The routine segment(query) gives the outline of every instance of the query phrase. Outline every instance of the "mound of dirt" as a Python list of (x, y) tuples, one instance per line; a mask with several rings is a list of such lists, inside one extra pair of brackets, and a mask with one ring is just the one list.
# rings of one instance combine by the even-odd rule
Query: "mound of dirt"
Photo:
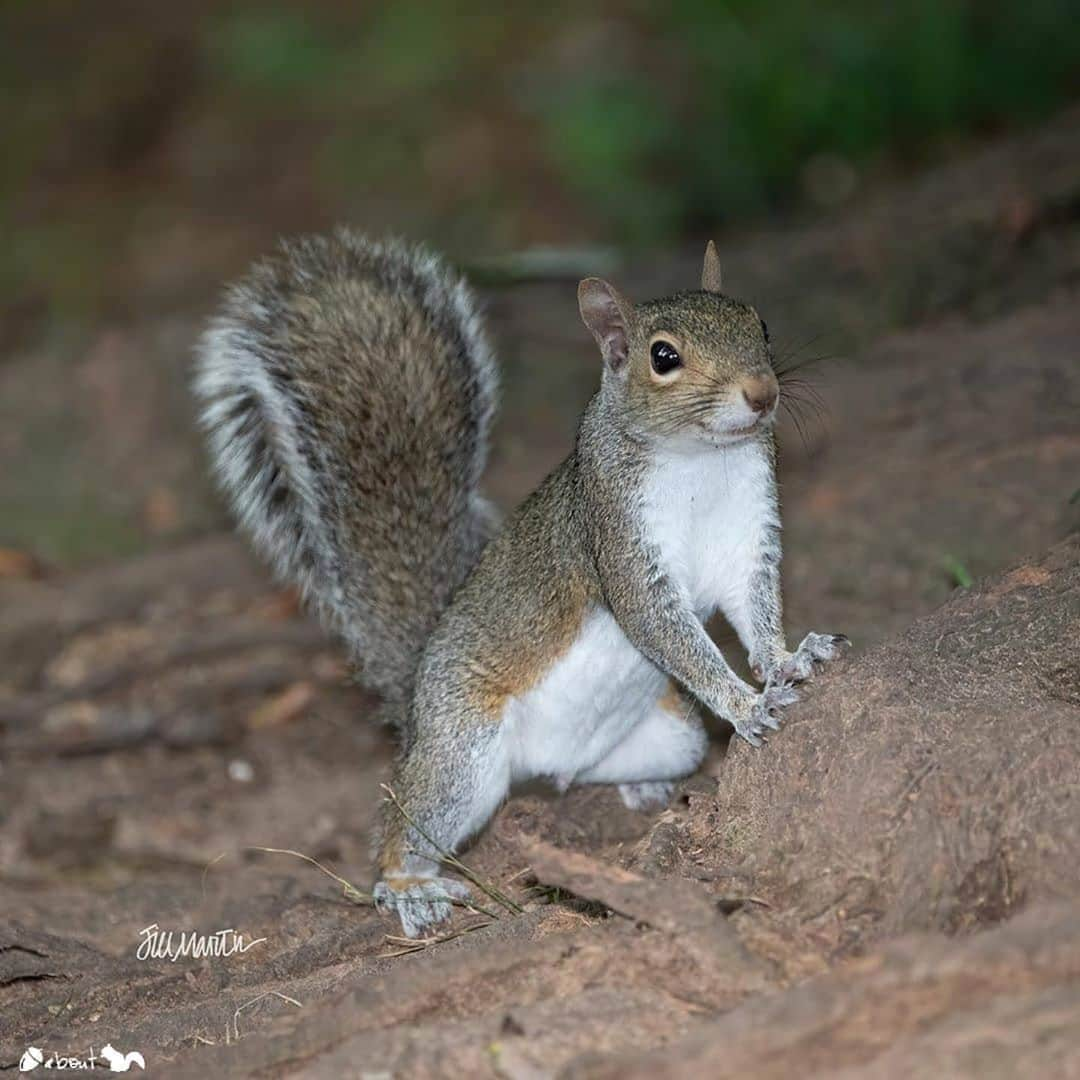
[(890, 944), (823, 977), (781, 994), (744, 1004), (695, 1035), (647, 1055), (578, 1060), (559, 1073), (560, 1080), (600, 1080), (705, 1076), (720, 1078), (753, 1076), (765, 1080), (818, 1076), (850, 1078), (934, 1078), (962, 1076), (1007, 1079), (1026, 1076), (1075, 1076), (1080, 1065), (1080, 1035), (1076, 1023), (1080, 1002), (1080, 905), (1036, 909), (993, 931), (965, 940), (945, 942), (935, 937), (914, 937)]
[(1080, 895), (1080, 543), (1074, 536), (1035, 561), (967, 590), (893, 640), (858, 656), (805, 691), (806, 701), (762, 752), (734, 742), (726, 758), (716, 798), (694, 797), (688, 817), (664, 843), (683, 853), (673, 864), (686, 875), (707, 878), (721, 893), (757, 895), (774, 910), (795, 914), (804, 930), (829, 937), (833, 950), (865, 945), (869, 940), (915, 930), (960, 931), (1003, 920), (1025, 904)]

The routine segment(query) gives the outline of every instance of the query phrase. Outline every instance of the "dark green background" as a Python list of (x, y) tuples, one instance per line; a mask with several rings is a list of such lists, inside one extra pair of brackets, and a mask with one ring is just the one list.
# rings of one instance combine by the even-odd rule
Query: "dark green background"
[[(314, 228), (337, 218), (422, 235), (467, 258), (535, 245), (596, 243), (652, 249), (752, 215), (844, 201), (872, 179), (919, 164), (964, 140), (1046, 115), (1080, 88), (1080, 45), (1075, 4), (1064, 0), (909, 0), (888, 4), (794, 0), (677, 0), (673, 3), (503, 4), (484, 10), (436, 0), (301, 4), (31, 3), (7, 3), (0, 27), (4, 146), (0, 193), (6, 242), (0, 248), (0, 282), (5, 300), (26, 322), (52, 304), (74, 312), (141, 298), (150, 247), (188, 246), (191, 274), (216, 257), (227, 267), (241, 218)], [(167, 284), (184, 286), (191, 275), (182, 272)]]

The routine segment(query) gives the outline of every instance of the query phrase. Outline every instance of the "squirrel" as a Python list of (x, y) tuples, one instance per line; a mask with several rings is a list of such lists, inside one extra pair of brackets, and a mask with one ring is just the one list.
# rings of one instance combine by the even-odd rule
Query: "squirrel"
[[(765, 323), (753, 307), (723, 293), (717, 249), (707, 246), (700, 289), (634, 304), (603, 279), (586, 278), (578, 288), (579, 311), (602, 356), (601, 386), (584, 410), (574, 449), (502, 526), (479, 489), (496, 395), (496, 367), (471, 294), (462, 277), (426, 249), (341, 231), (288, 243), (232, 288), (199, 344), (195, 388), (218, 480), (255, 547), (284, 579), (294, 583), (347, 643), (362, 683), (380, 693), (403, 743), (381, 829), (375, 904), (396, 913), (410, 938), (433, 933), (470, 894), (463, 881), (440, 875), (440, 863), (487, 823), (515, 782), (543, 776), (562, 791), (572, 784), (615, 784), (625, 804), (638, 810), (667, 802), (676, 781), (696, 771), (707, 749), (700, 705), (729, 722), (740, 737), (757, 747), (797, 696), (794, 687), (849, 642), (843, 634), (810, 633), (790, 652), (782, 628), (780, 531), (773, 428), (780, 390)], [(759, 690), (735, 675), (703, 624), (719, 610), (745, 646)]]

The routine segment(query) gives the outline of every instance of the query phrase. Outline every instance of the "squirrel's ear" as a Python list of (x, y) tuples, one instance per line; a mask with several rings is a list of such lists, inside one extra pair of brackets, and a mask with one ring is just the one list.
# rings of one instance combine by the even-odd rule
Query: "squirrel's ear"
[(701, 289), (708, 292), (721, 293), (721, 269), (719, 257), (714, 243), (711, 239), (707, 245), (705, 253), (701, 279)]
[(610, 284), (600, 278), (590, 277), (581, 281), (578, 290), (579, 309), (584, 323), (593, 335), (605, 361), (614, 370), (621, 368), (627, 360), (629, 345), (629, 313), (632, 305)]

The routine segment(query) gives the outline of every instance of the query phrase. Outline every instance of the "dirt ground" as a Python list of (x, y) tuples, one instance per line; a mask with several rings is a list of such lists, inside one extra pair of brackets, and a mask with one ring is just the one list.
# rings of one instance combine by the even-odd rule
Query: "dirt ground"
[[(14, 1067), (28, 1045), (75, 1057), (108, 1043), (144, 1054), (150, 1075), (615, 1077), (633, 1075), (1080, 1075), (1080, 895), (1076, 749), (1080, 732), (1080, 580), (1075, 493), (1080, 485), (1080, 115), (1070, 114), (1037, 135), (992, 147), (827, 225), (736, 239), (726, 246), (735, 290), (760, 300), (777, 337), (796, 344), (819, 332), (846, 357), (821, 366), (816, 388), (828, 411), (782, 433), (788, 623), (793, 640), (808, 629), (848, 632), (857, 648), (819, 680), (765, 749), (722, 746), (662, 814), (630, 813), (607, 788), (517, 793), (465, 859), (524, 910), (459, 915), (448, 938), (419, 946), (312, 864), (254, 847), (288, 849), (314, 858), (363, 891), (370, 883), (369, 828), (394, 754), (390, 736), (369, 721), (376, 704), (351, 685), (339, 651), (219, 525), (176, 389), (196, 318), (102, 331), (86, 348), (69, 407), (126, 409), (128, 393), (152, 404), (134, 434), (75, 428), (66, 436), (109, 464), (101, 479), (174, 538), (144, 555), (67, 574), (8, 552), (0, 611), (0, 1067)], [(489, 294), (507, 385), (490, 487), (509, 506), (561, 456), (597, 372), (572, 308), (572, 284), (553, 280)], [(151, 926), (174, 932), (236, 930), (250, 947), (216, 959), (140, 959), (139, 948)], [(0, 373), (13, 415), (60, 366), (58, 355), (40, 354)], [(690, 254), (660, 267), (629, 268), (623, 278), (634, 296), (694, 281)], [(162, 371), (129, 380), (152, 348), (167, 356)]]

